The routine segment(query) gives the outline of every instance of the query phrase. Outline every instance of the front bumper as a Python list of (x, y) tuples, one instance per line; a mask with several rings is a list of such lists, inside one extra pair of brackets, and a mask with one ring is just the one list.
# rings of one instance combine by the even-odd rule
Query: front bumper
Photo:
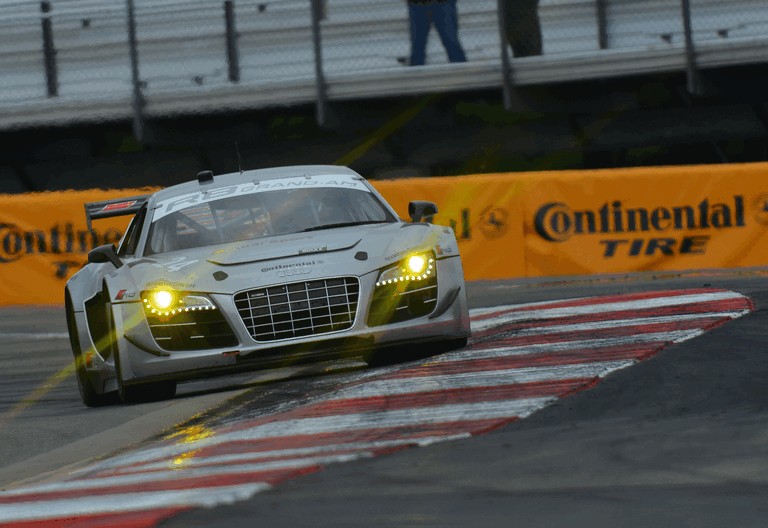
[(368, 325), (368, 313), (378, 273), (371, 273), (360, 277), (360, 295), (354, 322), (349, 329), (312, 336), (259, 343), (253, 339), (238, 312), (232, 295), (211, 295), (235, 334), (238, 345), (233, 347), (197, 350), (166, 351), (158, 347), (151, 335), (139, 303), (116, 304), (116, 320), (119, 349), (123, 379), (126, 384), (149, 382), (161, 379), (185, 380), (243, 370), (278, 367), (339, 356), (361, 356), (374, 349), (411, 343), (423, 343), (469, 337), (469, 317), (460, 258), (454, 257), (438, 261), (438, 291), (435, 310), (424, 316), (404, 321), (372, 327)]

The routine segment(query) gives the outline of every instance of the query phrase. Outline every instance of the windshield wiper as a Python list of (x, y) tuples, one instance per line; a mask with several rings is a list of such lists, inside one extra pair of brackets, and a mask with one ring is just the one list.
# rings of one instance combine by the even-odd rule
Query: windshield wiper
[(368, 221), (357, 221), (337, 223), (327, 224), (320, 225), (307, 228), (303, 230), (304, 232), (320, 230), (337, 228), (369, 224), (390, 223), (384, 220), (379, 221), (373, 220)]

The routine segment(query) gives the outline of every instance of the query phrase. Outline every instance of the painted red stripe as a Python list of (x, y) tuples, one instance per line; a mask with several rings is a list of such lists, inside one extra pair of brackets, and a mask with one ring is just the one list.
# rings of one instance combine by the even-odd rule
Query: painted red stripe
[(473, 339), (477, 340), (518, 329), (531, 328), (545, 328), (551, 326), (567, 324), (576, 324), (600, 321), (618, 320), (657, 317), (661, 316), (688, 315), (729, 312), (751, 310), (750, 306), (741, 299), (736, 299), (720, 303), (704, 303), (685, 306), (684, 311), (679, 307), (667, 307), (656, 309), (651, 308), (647, 309), (597, 313), (593, 314), (586, 314), (557, 318), (512, 321), (508, 323), (502, 323), (487, 329), (473, 332)]
[[(610, 328), (577, 330), (565, 332), (536, 335), (515, 336), (503, 337), (492, 342), (493, 346), (521, 346), (592, 339), (603, 339), (636, 336), (648, 333), (657, 333), (688, 330), (706, 330), (730, 320), (730, 318), (708, 318), (689, 321), (679, 321), (664, 323), (655, 323), (633, 326), (619, 326)], [(485, 348), (491, 345), (484, 343)]]
[(639, 300), (682, 296), (687, 295), (709, 294), (723, 292), (729, 291), (727, 290), (702, 288), (701, 289), (681, 290), (673, 290), (650, 292), (643, 292), (624, 294), (620, 294), (596, 297), (590, 297), (577, 299), (558, 301), (530, 306), (522, 306), (481, 315), (473, 318), (473, 320), (481, 320), (501, 316), (499, 315), (531, 311), (535, 311), (548, 309), (574, 307), (590, 305), (616, 303), (629, 302)]
[(662, 349), (667, 343), (658, 342), (619, 346), (613, 346), (598, 348), (569, 350), (550, 352), (545, 351), (535, 354), (511, 355), (480, 359), (470, 359), (458, 361), (427, 363), (418, 367), (392, 373), (379, 379), (395, 379), (444, 375), (533, 367), (539, 367), (580, 364), (619, 360), (642, 360), (650, 357)]
[[(336, 446), (361, 442), (369, 442), (393, 440), (411, 440), (415, 443), (426, 437), (450, 436), (463, 432), (469, 432), (486, 427), (495, 420), (471, 420), (465, 421), (391, 428), (376, 428), (344, 432), (298, 435), (260, 439), (235, 441), (204, 448), (189, 450), (196, 457), (204, 457), (242, 453), (268, 452), (278, 450), (312, 447)], [(122, 468), (128, 469), (137, 468), (146, 463), (169, 460), (165, 457), (157, 459), (147, 459), (138, 464), (129, 465), (107, 470), (90, 476), (108, 476)]]
[[(307, 458), (311, 458), (319, 456), (337, 456), (367, 452), (372, 452), (372, 449), (358, 448), (351, 448), (347, 449), (341, 449), (326, 453), (315, 453), (299, 454), (270, 457), (256, 459), (250, 458), (248, 460), (240, 459), (229, 461), (215, 461), (207, 463), (198, 463), (204, 457), (199, 453), (195, 452), (189, 459), (191, 461), (198, 461), (193, 466), (195, 469), (208, 467), (221, 467), (236, 466), (246, 464), (267, 463), (285, 461), (289, 460), (296, 461)], [(105, 477), (118, 476), (128, 474), (135, 475), (157, 473), (163, 473), (175, 469), (170, 467), (156, 468), (148, 468), (141, 471), (141, 466), (133, 466), (138, 468), (138, 471), (133, 468), (119, 468), (110, 471), (99, 473), (97, 477)], [(262, 453), (258, 451), (240, 451), (236, 454), (251, 455), (257, 455)], [(229, 455), (236, 453), (227, 453)]]
[(705, 314), (711, 314), (741, 311), (748, 308), (742, 299), (735, 299), (725, 302), (711, 302), (685, 306), (683, 311), (680, 307), (649, 308), (637, 310), (629, 310), (576, 315), (566, 317), (518, 321), (509, 324), (517, 328), (536, 328), (560, 325), (585, 323), (589, 322), (625, 320), (670, 316)]
[(321, 466), (315, 465), (303, 468), (253, 472), (246, 472), (233, 474), (188, 478), (184, 477), (184, 469), (164, 472), (177, 474), (178, 478), (172, 480), (150, 481), (140, 483), (111, 486), (101, 486), (98, 478), (88, 477), (94, 487), (86, 489), (80, 489), (33, 492), (26, 494), (0, 497), (0, 504), (66, 499), (86, 496), (95, 496), (116, 495), (135, 492), (168, 491), (225, 486), (262, 482), (274, 485), (318, 470)]
[(0, 525), (4, 528), (148, 528), (153, 527), (165, 519), (191, 509), (179, 507), (177, 508), (165, 508), (153, 510), (85, 515), (80, 515), (73, 517), (34, 520), (3, 523), (0, 518)]
[(327, 416), (412, 408), (422, 408), (425, 413), (429, 412), (429, 406), (469, 403), (554, 396), (573, 391), (580, 386), (590, 382), (592, 378), (580, 378), (554, 381), (523, 383), (518, 383), (507, 385), (460, 388), (416, 393), (365, 397), (335, 400), (319, 403), (298, 409), (291, 414), (291, 418), (301, 418)]
[(212, 456), (226, 454), (235, 454), (241, 452), (266, 452), (278, 450), (336, 445), (381, 441), (408, 439), (416, 442), (422, 438), (433, 437), (450, 436), (464, 432), (483, 430), (495, 423), (496, 419), (469, 420), (432, 424), (421, 424), (409, 426), (374, 428), (349, 431), (321, 433), (317, 434), (294, 435), (250, 440), (240, 440), (200, 449), (194, 451), (197, 456)]

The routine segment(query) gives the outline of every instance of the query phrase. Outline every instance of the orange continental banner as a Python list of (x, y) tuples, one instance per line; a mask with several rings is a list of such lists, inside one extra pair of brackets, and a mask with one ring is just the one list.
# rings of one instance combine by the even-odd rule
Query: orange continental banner
[(86, 225), (84, 203), (128, 196), (151, 192), (145, 189), (113, 191), (72, 191), (37, 193), (18, 195), (0, 195), (0, 304), (62, 304), (65, 281), (87, 262), (87, 252), (99, 245), (118, 242), (130, 218), (126, 217), (110, 218), (94, 222), (93, 231), (89, 232)]
[[(762, 266), (768, 263), (768, 163), (641, 168), (588, 171), (556, 171), (392, 180), (372, 182), (403, 218), (407, 218), (407, 202), (416, 199), (435, 201), (440, 209), (435, 222), (452, 227), (457, 235), (467, 280), (627, 272), (651, 270), (682, 270)], [(57, 192), (20, 195), (0, 195), (0, 304), (38, 304), (61, 303), (65, 281), (87, 260), (87, 251), (98, 245), (119, 241), (129, 218), (120, 217), (94, 221), (94, 232), (87, 232), (83, 203), (143, 194), (146, 188), (117, 191)]]
[(372, 182), (376, 188), (396, 210), (401, 218), (408, 218), (407, 208), (409, 200), (426, 200), (436, 202), (439, 212), (435, 219), (435, 223), (452, 227), (457, 236), (466, 280), (523, 277), (527, 273), (524, 251), (524, 211), (521, 205), (526, 192), (527, 174), (501, 174), (470, 176), (419, 178)]
[(768, 163), (640, 168), (582, 171), (554, 171), (404, 180), (376, 183), (377, 188), (404, 214), (404, 196), (437, 201), (440, 211), (436, 223), (455, 226), (467, 280), (664, 270), (681, 270), (759, 266), (768, 264)]

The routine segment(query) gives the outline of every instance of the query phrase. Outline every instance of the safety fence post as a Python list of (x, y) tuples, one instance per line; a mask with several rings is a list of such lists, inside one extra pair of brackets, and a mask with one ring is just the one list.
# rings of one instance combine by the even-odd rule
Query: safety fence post
[(143, 109), (145, 104), (141, 89), (141, 82), (139, 72), (139, 63), (136, 30), (134, 0), (126, 0), (127, 4), (127, 18), (130, 56), (133, 90), (132, 98), (133, 120), (133, 133), (134, 137), (139, 143), (143, 142), (144, 136), (144, 130)]
[(512, 105), (511, 100), (513, 87), (511, 77), (511, 69), (506, 32), (505, 22), (506, 18), (505, 7), (505, 0), (497, 0), (497, 7), (498, 23), (500, 43), (500, 52), (502, 75), (502, 87), (504, 108), (509, 111)]
[(240, 80), (239, 54), (237, 41), (238, 37), (237, 33), (233, 0), (224, 0), (224, 9), (226, 32), (226, 47), (228, 67), (228, 77), (231, 82), (236, 83)]
[(44, 63), (47, 86), (47, 91), (48, 97), (53, 97), (58, 96), (58, 81), (56, 57), (56, 51), (54, 46), (51, 16), (51, 4), (49, 0), (43, 0), (40, 5), (42, 16), (41, 22), (42, 24), (43, 49)]
[(687, 89), (690, 94), (698, 94), (700, 91), (700, 87), (695, 55), (695, 48), (693, 38), (690, 4), (690, 0), (681, 0), (682, 15), (685, 40), (686, 66), (687, 84)]
[(316, 89), (316, 121), (319, 127), (326, 125), (327, 107), (327, 99), (326, 84), (323, 70), (323, 66), (320, 22), (324, 17), (324, 11), (323, 0), (310, 0), (311, 8), (313, 39), (315, 63)]
[(607, 17), (607, 11), (606, 0), (596, 0), (597, 21), (598, 39), (598, 43), (599, 49), (608, 49)]

